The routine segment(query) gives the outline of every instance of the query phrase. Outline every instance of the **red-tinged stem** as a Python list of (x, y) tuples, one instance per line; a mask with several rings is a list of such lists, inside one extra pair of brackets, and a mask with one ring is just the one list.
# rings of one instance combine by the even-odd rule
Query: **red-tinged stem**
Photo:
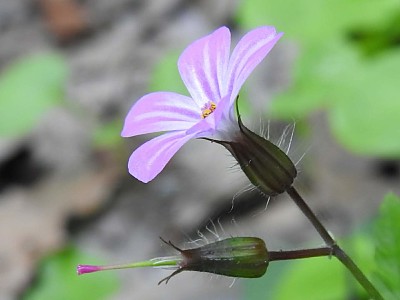
[(296, 259), (310, 258), (312, 257), (331, 256), (332, 254), (332, 248), (330, 247), (322, 247), (318, 248), (305, 249), (295, 250), (290, 250), (270, 251), (268, 252), (269, 256), (269, 261), (291, 260)]
[(336, 242), (332, 237), (300, 195), (295, 188), (292, 186), (286, 191), (292, 199), (297, 205), (303, 213), (309, 220), (330, 249), (331, 249), (331, 254), (337, 258), (352, 274), (356, 280), (360, 283), (372, 298), (376, 300), (383, 300), (382, 296), (379, 292), (374, 286), (367, 278), (364, 274), (353, 261), (345, 252)]

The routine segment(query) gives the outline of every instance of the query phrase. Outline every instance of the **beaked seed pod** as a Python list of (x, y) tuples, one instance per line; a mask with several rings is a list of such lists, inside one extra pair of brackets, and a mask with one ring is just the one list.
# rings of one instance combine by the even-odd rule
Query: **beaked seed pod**
[(268, 251), (263, 240), (255, 237), (234, 237), (218, 241), (196, 248), (183, 250), (177, 247), (170, 242), (165, 242), (181, 253), (182, 259), (179, 264), (179, 269), (158, 283), (167, 282), (175, 275), (183, 271), (193, 271), (213, 273), (232, 277), (253, 278), (257, 278), (263, 276), (267, 269), (269, 261)]

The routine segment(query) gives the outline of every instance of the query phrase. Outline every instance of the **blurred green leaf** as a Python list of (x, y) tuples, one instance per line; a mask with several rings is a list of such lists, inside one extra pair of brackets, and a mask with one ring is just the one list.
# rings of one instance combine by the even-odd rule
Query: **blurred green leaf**
[(157, 63), (154, 69), (149, 86), (150, 91), (170, 91), (178, 93), (185, 95), (188, 95), (188, 91), (182, 81), (178, 70), (177, 63), (180, 53), (181, 52), (171, 52), (166, 54), (161, 61)]
[(353, 152), (384, 157), (400, 157), (400, 131), (398, 127), (398, 123), (400, 114), (400, 105), (399, 96), (400, 90), (399, 81), (400, 59), (400, 51), (384, 52), (382, 55), (361, 65), (357, 71), (344, 73), (336, 79), (337, 85), (341, 87), (337, 94), (337, 102), (332, 104), (329, 119), (332, 131), (340, 142)]
[(301, 300), (305, 299), (316, 300), (330, 300), (345, 299), (347, 294), (343, 267), (334, 259), (330, 259), (323, 257), (293, 261), (282, 261), (272, 262), (269, 267), (266, 274), (263, 278), (256, 280), (247, 280), (245, 283), (245, 295), (244, 299), (253, 300), (267, 299), (284, 300), (290, 299), (293, 300)]
[[(331, 130), (339, 142), (349, 150), (359, 154), (378, 156), (388, 158), (400, 157), (400, 132), (397, 119), (400, 114), (399, 88), (400, 51), (396, 46), (400, 37), (400, 11), (399, 2), (395, 0), (353, 0), (322, 1), (316, 0), (291, 2), (276, 0), (267, 1), (259, 0), (242, 1), (238, 11), (238, 19), (241, 25), (246, 28), (270, 24), (285, 32), (285, 36), (299, 41), (299, 55), (293, 71), (293, 83), (291, 87), (276, 97), (271, 106), (271, 112), (273, 116), (290, 119), (302, 118), (319, 109), (326, 109)], [(365, 53), (375, 53), (375, 56), (366, 56)]]
[(296, 300), (306, 299), (311, 300), (329, 300), (346, 299), (346, 288), (344, 274), (344, 270), (340, 263), (334, 259), (329, 260), (327, 257), (295, 261), (294, 262), (292, 267), (280, 283), (277, 295), (275, 299), (280, 300), (285, 300), (289, 299)]
[(394, 48), (398, 47), (400, 36), (400, 10), (395, 11), (393, 15), (389, 15), (386, 21), (382, 24), (371, 24), (362, 28), (354, 27), (350, 32), (349, 36), (352, 42), (357, 45), (362, 52), (367, 56), (373, 56)]
[(376, 248), (376, 269), (375, 278), (385, 299), (390, 300), (400, 299), (400, 215), (400, 198), (393, 194), (388, 194), (384, 199), (380, 210), (380, 214), (374, 226), (374, 237)]
[[(289, 90), (282, 93), (272, 102), (271, 109), (271, 113), (282, 118), (303, 118), (317, 109), (324, 108), (328, 108), (333, 104), (343, 103), (342, 97), (347, 95), (342, 91), (344, 87), (353, 86), (353, 81), (358, 79), (357, 74), (360, 69), (360, 55), (344, 40), (336, 40), (331, 42), (316, 46), (312, 45), (308, 47), (304, 54), (299, 57), (294, 67), (293, 74), (294, 79), (292, 87)], [(348, 76), (343, 79), (345, 75)]]
[(93, 134), (93, 142), (95, 146), (103, 148), (112, 148), (121, 144), (123, 140), (120, 134), (123, 124), (122, 119), (116, 119), (114, 120), (103, 124), (96, 128)]
[(64, 88), (67, 69), (65, 62), (61, 56), (53, 54), (45, 54), (21, 59), (11, 65), (1, 74), (0, 81), (0, 136), (16, 136), (26, 134), (35, 124), (49, 107), (59, 104), (64, 97)]
[(398, 96), (400, 89), (398, 85), (398, 71), (400, 67), (400, 51), (388, 51), (371, 59), (365, 60), (346, 43), (337, 43), (329, 46), (329, 50), (323, 47), (312, 49), (298, 61), (294, 74), (296, 79), (293, 87), (277, 97), (271, 106), (271, 113), (276, 116), (289, 119), (296, 118), (303, 118), (317, 109), (326, 109), (331, 130), (339, 142), (353, 152), (366, 155), (374, 155), (391, 158), (400, 156), (400, 132), (397, 125), (400, 112), (400, 102)]
[(99, 263), (93, 262), (93, 258), (84, 255), (73, 248), (68, 248), (54, 255), (47, 257), (43, 262), (39, 271), (39, 277), (37, 283), (23, 298), (23, 300), (68, 300), (75, 299), (96, 300), (105, 299), (110, 295), (116, 291), (119, 285), (115, 274), (111, 273), (104, 273), (92, 274), (85, 276), (78, 276), (76, 272), (76, 266), (80, 263)]
[(309, 45), (304, 53), (298, 57), (293, 70), (293, 83), (291, 87), (277, 96), (271, 104), (270, 109), (272, 114), (278, 117), (289, 119), (296, 118), (303, 118), (313, 111), (327, 106), (328, 100), (332, 98), (332, 87), (335, 83), (335, 79), (344, 72), (348, 72), (358, 67), (357, 54), (352, 51), (344, 41), (334, 41), (336, 42), (327, 43), (320, 45)]
[(340, 35), (346, 30), (355, 26), (361, 27), (368, 26), (373, 23), (380, 23), (385, 22), (388, 16), (392, 15), (395, 10), (398, 6), (398, 0), (331, 0), (327, 1), (313, 0), (302, 1), (274, 0), (267, 1), (263, 0), (247, 0), (242, 2), (238, 9), (237, 20), (242, 27), (248, 29), (264, 25), (271, 25), (276, 26), (279, 31), (283, 31), (289, 37), (306, 44), (311, 43), (323, 44), (324, 42)]
[(291, 268), (291, 262), (287, 261), (282, 261), (278, 263), (270, 263), (267, 270), (266, 274), (260, 278), (248, 279), (243, 279), (244, 287), (244, 296), (241, 298), (248, 300), (273, 299), (275, 299), (276, 294), (277, 290), (280, 286), (280, 282), (285, 275), (287, 270)]
[[(349, 255), (370, 281), (372, 278), (372, 274), (376, 267), (374, 256), (375, 254), (375, 247), (374, 242), (371, 235), (371, 223), (368, 223), (366, 230), (358, 231), (352, 235), (352, 236), (341, 243), (342, 248), (346, 250), (348, 255)], [(366, 291), (361, 285), (357, 283), (348, 270), (347, 271), (343, 265), (342, 267), (344, 270), (344, 278), (346, 282), (346, 287), (353, 295), (355, 294), (359, 295), (357, 299), (369, 299)]]

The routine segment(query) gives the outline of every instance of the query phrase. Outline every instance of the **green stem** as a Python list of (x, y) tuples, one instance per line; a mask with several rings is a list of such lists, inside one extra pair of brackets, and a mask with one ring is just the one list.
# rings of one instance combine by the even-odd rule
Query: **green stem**
[(321, 237), (325, 242), (331, 249), (331, 254), (335, 256), (352, 274), (356, 280), (360, 283), (372, 298), (376, 300), (383, 300), (382, 296), (374, 286), (367, 278), (348, 255), (340, 247), (332, 237), (300, 195), (295, 188), (292, 186), (286, 191), (303, 213), (309, 220), (315, 228)]

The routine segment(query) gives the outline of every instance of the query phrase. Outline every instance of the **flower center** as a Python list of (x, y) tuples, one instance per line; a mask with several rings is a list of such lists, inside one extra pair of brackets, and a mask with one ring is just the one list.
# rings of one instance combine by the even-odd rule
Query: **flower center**
[(216, 108), (217, 107), (215, 103), (211, 101), (210, 100), (210, 104), (209, 102), (202, 110), (202, 112), (201, 116), (203, 119), (207, 117), (211, 114), (213, 113), (213, 112)]

